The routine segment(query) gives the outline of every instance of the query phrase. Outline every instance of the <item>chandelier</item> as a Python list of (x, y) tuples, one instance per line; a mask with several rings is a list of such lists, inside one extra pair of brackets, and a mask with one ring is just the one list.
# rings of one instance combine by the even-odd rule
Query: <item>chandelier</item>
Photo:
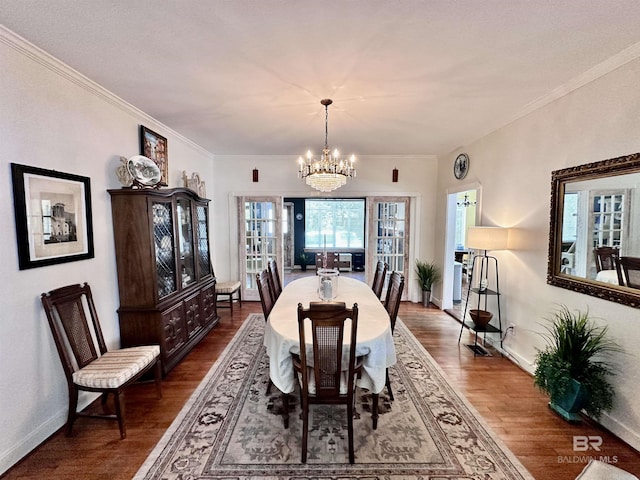
[(457, 205), (463, 207), (475, 206), (477, 202), (473, 201), (474, 202), (469, 201), (467, 192), (464, 196), (464, 201), (460, 202), (457, 202)]
[(352, 155), (348, 161), (339, 158), (339, 153), (337, 149), (332, 154), (328, 146), (328, 106), (333, 103), (331, 99), (324, 99), (320, 102), (325, 108), (325, 142), (323, 152), (320, 158), (314, 159), (310, 150), (306, 153), (306, 159), (299, 157), (299, 164), (298, 177), (304, 179), (306, 184), (322, 192), (329, 192), (337, 189), (346, 184), (347, 178), (356, 176), (356, 170), (353, 165), (356, 156)]

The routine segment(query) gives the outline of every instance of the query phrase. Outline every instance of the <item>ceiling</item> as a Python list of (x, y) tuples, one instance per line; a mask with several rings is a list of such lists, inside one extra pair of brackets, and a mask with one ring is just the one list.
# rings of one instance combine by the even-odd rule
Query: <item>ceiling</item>
[(257, 0), (1, 0), (0, 23), (176, 131), (215, 154), (247, 154), (298, 155), (310, 148), (318, 154), (324, 142), (324, 109), (319, 100), (330, 97), (335, 102), (329, 108), (329, 146), (341, 148), (344, 154), (382, 155), (447, 154), (514, 120), (540, 101), (614, 55), (640, 42), (640, 2), (632, 0)]

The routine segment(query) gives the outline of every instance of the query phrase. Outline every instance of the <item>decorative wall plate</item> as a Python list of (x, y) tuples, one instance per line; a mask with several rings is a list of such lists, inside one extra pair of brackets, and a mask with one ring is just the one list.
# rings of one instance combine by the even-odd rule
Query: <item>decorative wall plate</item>
[(127, 165), (129, 172), (134, 180), (134, 184), (150, 187), (156, 186), (161, 180), (161, 172), (157, 164), (149, 158), (141, 155), (135, 155), (129, 158)]

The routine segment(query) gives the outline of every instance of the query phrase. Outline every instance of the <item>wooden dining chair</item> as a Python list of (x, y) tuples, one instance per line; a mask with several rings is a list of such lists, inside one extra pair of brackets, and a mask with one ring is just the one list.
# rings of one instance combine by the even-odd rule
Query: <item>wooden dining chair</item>
[[(356, 303), (350, 310), (343, 302), (311, 302), (308, 309), (303, 308), (302, 304), (298, 304), (298, 314), (299, 336), (301, 348), (299, 358), (294, 358), (294, 369), (298, 374), (301, 384), (302, 418), (303, 422), (302, 445), (302, 463), (306, 463), (309, 426), (309, 404), (346, 405), (347, 415), (349, 462), (355, 463), (353, 424), (355, 377), (359, 368), (356, 357), (356, 337), (358, 322), (358, 307)], [(350, 318), (351, 323), (348, 358), (344, 359), (343, 346), (345, 324)], [(305, 330), (305, 323), (311, 324), (311, 339), (312, 351), (307, 353), (305, 346), (307, 341)], [(310, 352), (313, 357), (312, 367), (308, 358)]]
[(386, 273), (388, 269), (388, 265), (384, 262), (378, 260), (375, 271), (373, 282), (371, 287), (376, 296), (381, 299), (383, 289), (386, 277)]
[[(394, 272), (390, 275), (389, 282), (385, 303), (385, 308), (389, 316), (392, 334), (394, 331), (403, 291), (405, 282), (404, 275), (399, 272)], [(386, 386), (391, 402), (394, 398), (390, 382), (388, 369), (387, 367), (386, 380)]]
[(596, 268), (596, 271), (599, 272), (603, 270), (614, 270), (616, 265), (616, 261), (619, 256), (619, 249), (616, 247), (611, 247), (603, 246), (594, 248), (594, 256)]
[(316, 271), (323, 268), (329, 269), (333, 269), (338, 268), (339, 264), (339, 252), (316, 252)]
[(640, 257), (620, 257), (618, 260), (622, 271), (624, 275), (624, 285), (631, 288), (635, 288), (640, 289)]
[[(256, 275), (256, 282), (265, 321), (266, 322), (275, 303), (275, 298), (274, 300), (271, 284), (271, 276), (268, 270), (264, 270)], [(266, 393), (268, 395), (270, 394), (273, 383), (269, 377)]]
[(256, 283), (260, 298), (263, 314), (266, 321), (275, 303), (275, 300), (271, 285), (271, 278), (269, 271), (266, 269), (256, 275)]
[[(118, 420), (121, 439), (126, 438), (124, 389), (139, 379), (147, 372), (153, 369), (158, 398), (162, 398), (160, 351), (159, 345), (140, 346), (113, 350), (107, 350), (89, 285), (85, 283), (62, 287), (42, 294), (41, 299), (63, 367), (68, 386), (69, 400), (66, 434), (71, 435), (74, 422), (80, 416), (85, 416)], [(104, 415), (77, 412), (79, 391), (101, 392)], [(115, 415), (107, 413), (106, 403), (109, 394), (113, 394), (115, 405)]]
[(273, 259), (268, 260), (268, 270), (270, 275), (272, 292), (274, 299), (274, 304), (282, 291), (282, 284), (278, 269), (277, 262)]

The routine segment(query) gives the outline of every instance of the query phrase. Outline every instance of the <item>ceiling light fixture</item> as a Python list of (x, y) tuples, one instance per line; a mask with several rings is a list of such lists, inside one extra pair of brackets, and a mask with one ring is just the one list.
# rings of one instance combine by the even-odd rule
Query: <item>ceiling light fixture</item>
[(477, 202), (473, 201), (469, 201), (467, 192), (464, 196), (464, 201), (460, 202), (457, 202), (457, 205), (463, 207), (475, 206)]
[(325, 108), (325, 142), (322, 156), (315, 160), (310, 150), (306, 153), (306, 159), (299, 157), (299, 164), (298, 177), (304, 179), (306, 184), (322, 192), (329, 192), (337, 189), (346, 184), (348, 177), (352, 178), (356, 176), (356, 170), (353, 165), (356, 157), (352, 154), (348, 162), (339, 158), (339, 153), (337, 149), (332, 154), (328, 146), (328, 106), (333, 103), (331, 99), (324, 99), (320, 101)]

